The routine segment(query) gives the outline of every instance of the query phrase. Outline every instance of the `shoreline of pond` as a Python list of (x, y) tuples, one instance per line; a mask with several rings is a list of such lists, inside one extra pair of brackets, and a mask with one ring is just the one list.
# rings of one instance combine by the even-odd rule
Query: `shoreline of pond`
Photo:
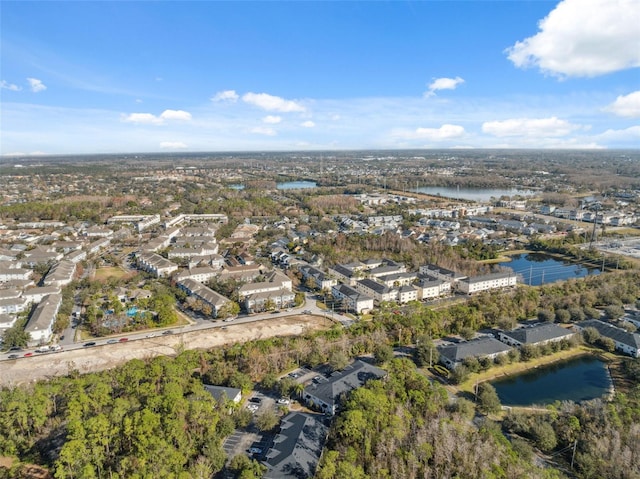
[(611, 397), (615, 391), (624, 390), (624, 385), (619, 383), (625, 379), (618, 374), (611, 374), (611, 366), (618, 367), (617, 365), (620, 361), (615, 361), (619, 356), (611, 357), (605, 355), (603, 351), (583, 345), (571, 349), (536, 358), (530, 361), (513, 363), (502, 366), (495, 366), (486, 371), (478, 373), (471, 373), (468, 379), (455, 387), (459, 392), (467, 394), (473, 394), (476, 384), (503, 379), (513, 376), (523, 374), (541, 367), (578, 358), (582, 356), (591, 356), (601, 361), (607, 366), (612, 384), (612, 392), (609, 393)]

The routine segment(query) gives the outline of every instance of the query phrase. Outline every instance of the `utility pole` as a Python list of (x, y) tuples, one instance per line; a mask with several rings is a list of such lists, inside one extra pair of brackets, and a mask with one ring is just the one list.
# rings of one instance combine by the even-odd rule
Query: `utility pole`
[(576, 450), (576, 448), (578, 440), (576, 439), (574, 442), (572, 455), (571, 462), (571, 469), (573, 470), (575, 454)]

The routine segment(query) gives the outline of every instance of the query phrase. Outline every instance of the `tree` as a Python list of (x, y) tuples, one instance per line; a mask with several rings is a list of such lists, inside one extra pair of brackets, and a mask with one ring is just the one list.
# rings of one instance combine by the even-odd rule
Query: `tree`
[(340, 371), (344, 369), (349, 364), (350, 360), (348, 356), (343, 350), (339, 349), (334, 349), (330, 352), (328, 361), (329, 365), (333, 371)]
[(374, 356), (375, 362), (379, 365), (391, 360), (394, 356), (393, 348), (387, 344), (377, 344), (374, 350)]
[(414, 354), (414, 359), (417, 365), (421, 367), (435, 365), (439, 360), (439, 353), (430, 336), (422, 335), (416, 341), (416, 346)]
[(501, 409), (501, 404), (499, 398), (495, 389), (492, 385), (487, 382), (482, 382), (478, 387), (478, 396), (479, 410), (485, 414), (498, 413)]
[(555, 315), (553, 311), (549, 309), (540, 309), (537, 314), (538, 320), (542, 321), (553, 322), (555, 319)]
[(18, 321), (13, 327), (6, 329), (3, 335), (3, 345), (5, 348), (16, 347), (26, 347), (28, 342), (30, 339), (30, 334), (24, 330), (24, 321)]
[(278, 425), (279, 419), (274, 410), (270, 408), (267, 408), (260, 411), (260, 413), (256, 415), (255, 422), (256, 425), (260, 431), (269, 431), (273, 429)]
[(555, 320), (561, 323), (566, 323), (570, 321), (571, 317), (571, 313), (566, 309), (558, 309), (555, 313)]
[(588, 344), (595, 344), (598, 339), (600, 338), (600, 334), (596, 328), (592, 327), (587, 327), (583, 329), (582, 334), (584, 341)]
[(601, 337), (597, 339), (596, 344), (602, 348), (606, 351), (611, 352), (615, 351), (615, 342), (612, 338), (601, 336)]
[(468, 341), (474, 338), (475, 336), (475, 332), (472, 328), (468, 327), (463, 327), (461, 331), (460, 330), (460, 334), (463, 338), (464, 339)]
[(623, 308), (621, 306), (617, 305), (610, 305), (605, 307), (605, 313), (609, 319), (617, 320), (624, 316), (625, 313)]

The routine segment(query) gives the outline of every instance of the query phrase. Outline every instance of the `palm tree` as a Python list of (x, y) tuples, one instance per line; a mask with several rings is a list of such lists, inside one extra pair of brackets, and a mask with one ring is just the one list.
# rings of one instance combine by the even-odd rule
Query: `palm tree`
[(303, 397), (304, 389), (304, 384), (302, 383), (297, 383), (293, 390), (293, 392), (297, 397), (301, 399)]

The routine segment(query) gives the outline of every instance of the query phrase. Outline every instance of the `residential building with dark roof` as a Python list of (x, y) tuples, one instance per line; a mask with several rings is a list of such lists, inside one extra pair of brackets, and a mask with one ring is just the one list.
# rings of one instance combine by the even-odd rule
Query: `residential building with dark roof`
[(387, 373), (383, 370), (360, 360), (356, 360), (342, 371), (335, 372), (325, 380), (320, 378), (319, 382), (314, 382), (305, 388), (303, 392), (303, 397), (306, 402), (313, 405), (328, 414), (335, 414), (340, 402), (346, 394), (357, 388), (364, 386), (366, 382), (372, 379), (380, 379), (386, 376)]
[(296, 412), (291, 412), (282, 419), (279, 432), (275, 437), (273, 445), (266, 455), (263, 464), (268, 468), (263, 477), (267, 479), (304, 479), (314, 477), (329, 430), (326, 420), (322, 415)]
[(376, 302), (393, 301), (397, 299), (398, 292), (397, 289), (388, 288), (388, 287), (371, 279), (366, 278), (355, 282), (354, 288), (364, 294), (373, 297)]
[(201, 283), (193, 279), (187, 278), (177, 283), (178, 287), (186, 292), (188, 295), (193, 296), (201, 300), (212, 307), (212, 316), (216, 318), (222, 307), (230, 301), (227, 298), (214, 291)]
[(473, 294), (481, 291), (485, 291), (499, 289), (516, 286), (517, 282), (517, 275), (513, 272), (507, 272), (503, 273), (494, 273), (485, 275), (470, 277), (459, 280), (457, 284), (458, 290), (466, 294)]
[(334, 298), (343, 301), (343, 304), (346, 310), (358, 314), (366, 313), (374, 308), (374, 300), (373, 298), (358, 291), (352, 287), (345, 284), (339, 284), (332, 287), (331, 291)]
[(509, 331), (500, 331), (497, 336), (501, 341), (511, 346), (520, 347), (524, 345), (533, 345), (537, 346), (572, 338), (575, 334), (575, 332), (552, 323), (541, 323), (533, 326), (524, 327)]
[(217, 402), (225, 398), (229, 401), (236, 403), (236, 404), (240, 402), (242, 398), (242, 394), (240, 389), (236, 388), (220, 386), (208, 385), (203, 385), (204, 387), (211, 395)]
[(623, 329), (606, 322), (598, 320), (587, 320), (576, 323), (575, 328), (581, 331), (589, 327), (595, 328), (601, 336), (609, 338), (614, 341), (616, 350), (636, 358), (640, 357), (640, 334), (636, 333), (631, 333)]
[(62, 303), (62, 296), (58, 294), (51, 294), (42, 300), (35, 309), (31, 315), (24, 331), (30, 335), (28, 343), (30, 347), (46, 343), (51, 340), (53, 333), (53, 326), (55, 322), (57, 314)]
[(485, 337), (454, 344), (440, 346), (437, 348), (440, 354), (440, 360), (448, 369), (452, 370), (461, 364), (466, 358), (474, 358), (479, 359), (487, 357), (492, 359), (502, 354), (508, 353), (512, 348), (505, 344), (491, 337)]
[(309, 278), (313, 278), (318, 289), (327, 289), (331, 288), (337, 284), (337, 280), (331, 277), (327, 274), (320, 270), (310, 265), (299, 265), (298, 270), (302, 275), (302, 276), (305, 281)]
[(336, 278), (340, 282), (353, 286), (355, 283), (358, 277), (361, 277), (360, 270), (350, 268), (345, 265), (337, 264), (329, 267), (329, 274)]
[(424, 300), (437, 298), (451, 294), (451, 282), (438, 279), (421, 278), (419, 282), (415, 285), (418, 289), (418, 300)]
[(436, 265), (428, 264), (429, 265), (420, 266), (419, 271), (420, 274), (428, 276), (435, 279), (440, 279), (445, 281), (449, 281), (453, 285), (459, 281), (466, 278), (466, 276), (456, 272), (455, 271), (442, 268)]

